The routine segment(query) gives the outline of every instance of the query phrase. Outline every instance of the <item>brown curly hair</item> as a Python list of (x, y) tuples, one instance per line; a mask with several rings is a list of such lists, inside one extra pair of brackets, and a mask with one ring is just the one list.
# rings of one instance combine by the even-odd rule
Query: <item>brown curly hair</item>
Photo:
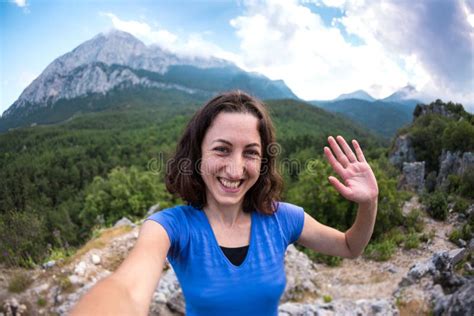
[(222, 112), (231, 113), (248, 113), (254, 115), (258, 120), (258, 128), (261, 139), (262, 149), (261, 171), (258, 180), (249, 190), (244, 197), (243, 209), (246, 213), (255, 210), (265, 214), (272, 214), (276, 209), (276, 203), (280, 198), (283, 185), (282, 179), (276, 167), (275, 135), (273, 124), (265, 106), (261, 101), (241, 91), (237, 90), (223, 93), (208, 101), (201, 109), (196, 112), (189, 122), (177, 146), (174, 157), (168, 161), (166, 172), (166, 186), (169, 192), (180, 197), (189, 204), (202, 209), (206, 204), (206, 195), (205, 184), (199, 172), (199, 162), (202, 156), (201, 147), (205, 134), (218, 114)]

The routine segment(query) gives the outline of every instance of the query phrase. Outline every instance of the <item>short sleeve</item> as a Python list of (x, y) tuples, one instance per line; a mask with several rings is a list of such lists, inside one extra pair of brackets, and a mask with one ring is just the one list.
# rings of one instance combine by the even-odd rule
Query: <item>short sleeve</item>
[(152, 220), (162, 225), (167, 233), (171, 243), (169, 252), (168, 253), (168, 257), (173, 259), (177, 258), (187, 244), (187, 236), (189, 236), (188, 227), (186, 217), (184, 212), (181, 207), (177, 206), (177, 207), (170, 208), (159, 211), (149, 216), (146, 220)]
[(301, 207), (288, 203), (283, 202), (279, 202), (277, 210), (276, 215), (278, 219), (285, 239), (286, 239), (287, 245), (291, 244), (297, 241), (299, 238), (303, 229), (304, 223), (304, 211)]

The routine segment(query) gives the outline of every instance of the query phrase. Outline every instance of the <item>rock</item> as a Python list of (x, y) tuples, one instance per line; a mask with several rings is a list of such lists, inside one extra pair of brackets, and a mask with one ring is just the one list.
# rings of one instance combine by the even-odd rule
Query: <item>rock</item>
[(423, 277), (428, 273), (433, 274), (435, 269), (434, 263), (433, 262), (431, 258), (423, 262), (419, 262), (412, 266), (409, 271), (407, 275), (408, 278), (415, 281)]
[(135, 224), (128, 219), (129, 218), (123, 217), (120, 220), (115, 223), (113, 227), (116, 228), (116, 227), (127, 226), (135, 227)]
[(447, 253), (448, 256), (450, 261), (453, 266), (457, 264), (459, 262), (464, 259), (467, 253), (465, 248), (457, 248), (459, 249), (454, 249), (448, 252)]
[(43, 268), (45, 269), (49, 269), (55, 266), (56, 265), (56, 261), (55, 260), (51, 260), (47, 262), (42, 265)]
[(75, 266), (74, 273), (80, 276), (84, 276), (86, 271), (87, 267), (86, 263), (83, 261), (81, 261)]
[(350, 300), (335, 300), (329, 303), (323, 303), (316, 301), (312, 303), (286, 303), (279, 306), (279, 316), (299, 315), (303, 316), (318, 315), (318, 316), (335, 315), (399, 315), (399, 312), (393, 303), (384, 299), (366, 299), (354, 301)]
[(392, 152), (389, 157), (389, 162), (391, 163), (399, 169), (402, 169), (404, 162), (412, 162), (416, 161), (415, 154), (411, 141), (408, 135), (402, 135), (398, 136), (395, 142), (394, 148)]
[(471, 281), (462, 286), (457, 292), (453, 293), (448, 302), (446, 310), (446, 315), (474, 315), (474, 280), (471, 279)]
[(285, 257), (285, 269), (287, 281), (284, 293), (281, 300), (282, 302), (291, 301), (300, 301), (305, 297), (312, 296), (316, 297), (318, 290), (316, 283), (317, 276), (316, 273), (317, 267), (304, 253), (298, 250), (292, 245), (290, 245), (287, 250)]
[(156, 211), (160, 210), (160, 204), (158, 204), (160, 203), (156, 204), (150, 207), (148, 211), (147, 212), (146, 218), (147, 217), (155, 213)]
[(425, 175), (425, 162), (403, 162), (403, 173), (401, 179), (399, 183), (399, 188), (414, 191), (419, 193), (423, 192), (425, 185), (424, 179)]
[(463, 267), (466, 272), (470, 273), (474, 272), (474, 270), (470, 263), (468, 262), (466, 262)]
[(70, 275), (68, 278), (71, 283), (75, 285), (82, 285), (84, 280), (80, 277), (76, 275)]
[(459, 150), (453, 153), (450, 151), (443, 151), (439, 159), (440, 163), (440, 167), (437, 179), (437, 186), (441, 188), (446, 189), (449, 185), (448, 175), (456, 175), (460, 176), (464, 174), (468, 169), (474, 168), (474, 152), (467, 152), (461, 153)]
[(17, 316), (26, 315), (27, 309), (26, 305), (22, 304), (19, 304), (18, 300), (14, 297), (11, 298), (6, 300), (3, 305), (3, 311), (5, 312), (5, 316)]
[(441, 253), (437, 253), (434, 255), (432, 260), (436, 268), (433, 279), (435, 284), (440, 284), (442, 287), (445, 293), (451, 294), (464, 284), (467, 281), (463, 277), (456, 275), (453, 271), (454, 264), (455, 260), (459, 260), (459, 251), (452, 254), (449, 252), (443, 252)]
[(396, 268), (393, 264), (389, 263), (387, 263), (383, 265), (383, 269), (391, 273), (397, 273), (398, 271), (397, 266)]
[(48, 290), (50, 286), (48, 283), (44, 283), (40, 285), (33, 288), (33, 291), (38, 295), (39, 295), (43, 292)]
[(458, 239), (457, 244), (458, 245), (461, 247), (464, 247), (462, 248), (466, 247), (467, 244), (466, 241), (465, 241), (462, 239)]
[(91, 258), (91, 262), (96, 265), (97, 265), (101, 263), (101, 259), (99, 255), (96, 254), (92, 254)]

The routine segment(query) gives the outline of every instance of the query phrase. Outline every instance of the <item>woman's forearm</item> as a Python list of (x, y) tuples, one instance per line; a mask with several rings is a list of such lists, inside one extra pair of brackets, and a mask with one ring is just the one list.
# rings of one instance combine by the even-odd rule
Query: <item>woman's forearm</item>
[(147, 311), (140, 310), (140, 306), (134, 302), (132, 297), (126, 287), (121, 282), (117, 280), (112, 275), (100, 281), (87, 293), (84, 296), (74, 308), (71, 314), (72, 316), (85, 315), (146, 315)]
[(377, 211), (377, 199), (375, 199), (367, 203), (363, 203), (359, 204), (359, 205), (355, 221), (351, 228), (345, 232), (345, 236), (347, 245), (350, 250), (351, 254), (355, 257), (361, 255), (364, 249), (368, 243), (372, 235), (375, 223)]

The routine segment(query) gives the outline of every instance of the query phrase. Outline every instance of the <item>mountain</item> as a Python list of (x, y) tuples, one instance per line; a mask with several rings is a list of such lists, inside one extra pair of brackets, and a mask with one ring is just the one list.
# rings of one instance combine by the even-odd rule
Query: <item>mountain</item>
[(422, 103), (413, 97), (419, 93), (412, 85), (407, 85), (384, 99), (376, 100), (363, 90), (358, 90), (351, 93), (343, 94), (333, 100), (323, 101), (309, 101), (309, 103), (318, 106), (328, 111), (338, 113), (357, 122), (363, 126), (384, 137), (389, 138), (395, 135), (397, 130), (411, 121), (413, 111), (416, 105)]
[(422, 102), (414, 98), (414, 96), (419, 93), (418, 92), (415, 87), (411, 86), (412, 85), (407, 85), (389, 96), (383, 99), (381, 99), (381, 101), (386, 102), (391, 102), (398, 103), (411, 106), (414, 108), (416, 105), (422, 103)]
[(411, 121), (414, 106), (392, 102), (376, 101), (372, 102), (358, 99), (343, 99), (345, 100), (325, 101), (311, 101), (310, 103), (328, 111), (338, 113), (358, 123), (376, 133), (386, 138), (389, 138), (395, 135), (397, 130)]
[[(135, 89), (144, 89), (166, 91), (173, 91), (179, 94), (185, 94), (197, 100), (206, 99), (222, 90), (241, 89), (263, 99), (286, 98), (298, 98), (281, 80), (273, 81), (260, 74), (246, 72), (228, 61), (212, 57), (179, 56), (154, 45), (147, 46), (129, 33), (115, 30), (105, 34), (100, 34), (78, 46), (72, 51), (56, 59), (25, 89), (17, 100), (5, 111), (0, 119), (0, 132), (9, 128), (39, 123), (51, 123), (65, 120), (78, 111), (83, 112), (95, 111), (104, 108), (100, 100), (112, 91)], [(73, 100), (92, 96), (95, 101), (89, 104), (78, 104)], [(70, 101), (76, 104), (74, 111), (58, 108), (64, 106)], [(54, 121), (44, 115), (59, 112), (66, 115), (55, 115)]]
[(374, 98), (364, 90), (357, 90), (351, 93), (343, 94), (342, 94), (335, 99), (333, 100), (336, 101), (350, 99), (357, 99), (369, 101), (375, 101), (376, 99)]

